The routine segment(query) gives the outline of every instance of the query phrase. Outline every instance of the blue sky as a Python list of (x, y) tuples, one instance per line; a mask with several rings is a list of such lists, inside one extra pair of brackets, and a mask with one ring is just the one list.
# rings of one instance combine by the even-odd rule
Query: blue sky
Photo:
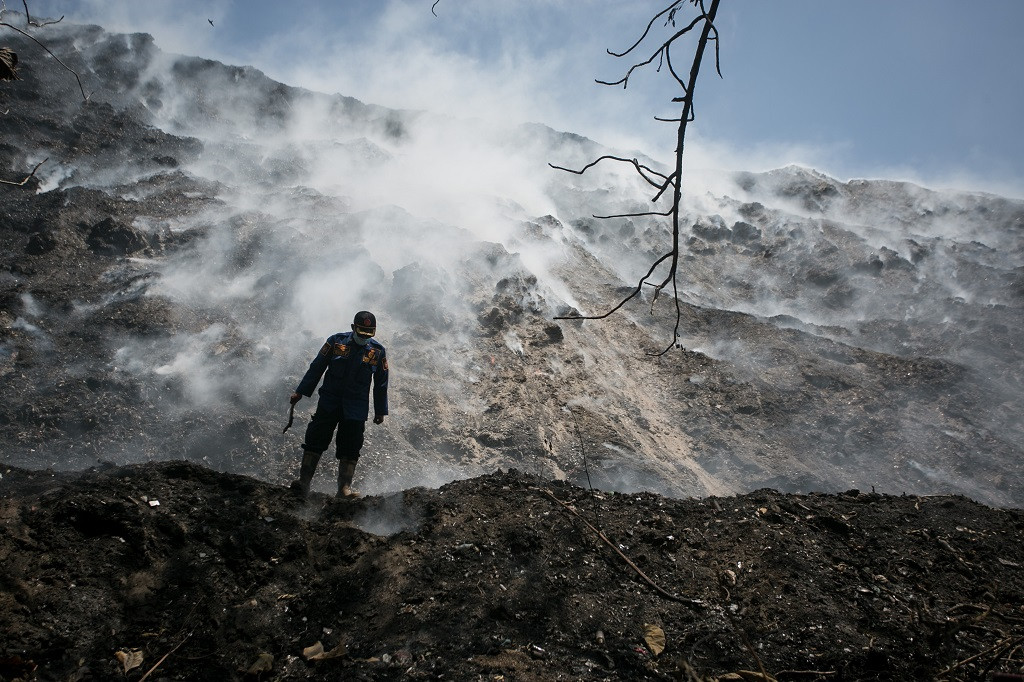
[[(858, 177), (909, 179), (929, 186), (982, 189), (1024, 198), (1024, 43), (1017, 34), (1024, 23), (1024, 1), (988, 0), (972, 3), (950, 0), (722, 0), (718, 22), (723, 79), (706, 62), (697, 90), (697, 118), (689, 133), (688, 166), (762, 170), (791, 163), (810, 165), (843, 180)], [(33, 13), (99, 23), (110, 29), (150, 32), (165, 50), (251, 65), (288, 84), (353, 96), (367, 102), (406, 108), (427, 108), (470, 117), (539, 122), (663, 159), (672, 154), (674, 128), (651, 118), (676, 114), (674, 83), (650, 69), (635, 75), (627, 90), (596, 85), (594, 79), (618, 80), (632, 62), (607, 56), (604, 49), (628, 47), (666, 2), (591, 0), (441, 0), (433, 16), (430, 0), (174, 0), (38, 0), (29, 3)], [(680, 49), (675, 62), (688, 64), (687, 50)]]

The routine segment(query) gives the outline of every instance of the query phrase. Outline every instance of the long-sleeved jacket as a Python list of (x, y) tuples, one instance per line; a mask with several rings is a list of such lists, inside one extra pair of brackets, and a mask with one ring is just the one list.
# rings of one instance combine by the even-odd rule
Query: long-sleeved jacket
[(374, 412), (376, 416), (388, 415), (387, 387), (389, 374), (385, 347), (374, 339), (369, 339), (365, 346), (360, 346), (352, 341), (353, 332), (341, 332), (328, 337), (294, 392), (310, 397), (323, 375), (324, 380), (319, 392), (319, 405), (326, 409), (342, 408), (344, 419), (367, 420), (369, 412), (369, 394), (372, 381), (373, 389)]

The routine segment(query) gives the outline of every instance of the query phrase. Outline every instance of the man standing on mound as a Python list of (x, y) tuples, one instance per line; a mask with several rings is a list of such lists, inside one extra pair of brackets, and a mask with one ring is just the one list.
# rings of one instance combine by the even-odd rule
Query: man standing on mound
[(366, 311), (359, 311), (354, 318), (351, 332), (339, 332), (329, 337), (316, 356), (290, 399), (293, 406), (304, 396), (310, 397), (320, 380), (324, 376), (316, 411), (306, 430), (300, 476), (290, 487), (307, 496), (320, 457), (327, 449), (337, 429), (336, 456), (339, 461), (338, 497), (355, 497), (359, 495), (351, 486), (364, 438), (364, 427), (369, 414), (369, 397), (371, 382), (373, 387), (374, 423), (381, 424), (388, 413), (387, 389), (389, 373), (385, 347), (372, 338), (376, 332), (375, 315)]

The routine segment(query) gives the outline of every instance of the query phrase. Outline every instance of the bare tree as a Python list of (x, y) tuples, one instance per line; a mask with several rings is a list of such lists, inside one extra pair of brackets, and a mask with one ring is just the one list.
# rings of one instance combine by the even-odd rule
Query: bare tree
[[(627, 87), (631, 76), (636, 70), (656, 64), (658, 73), (664, 67), (683, 93), (673, 98), (671, 102), (682, 103), (680, 118), (658, 120), (677, 123), (674, 171), (666, 175), (641, 164), (637, 160), (605, 155), (577, 170), (549, 164), (553, 168), (581, 175), (604, 160), (630, 164), (641, 178), (657, 190), (651, 201), (655, 203), (671, 195), (672, 205), (667, 210), (594, 217), (600, 219), (647, 216), (663, 216), (671, 218), (671, 248), (654, 262), (629, 295), (603, 314), (590, 316), (578, 315), (559, 316), (554, 319), (602, 319), (608, 317), (641, 293), (645, 284), (654, 288), (652, 307), (662, 289), (670, 284), (675, 305), (676, 317), (672, 341), (662, 350), (650, 355), (661, 356), (678, 343), (681, 314), (677, 279), (680, 256), (680, 219), (684, 145), (687, 125), (694, 117), (694, 92), (703, 57), (709, 41), (715, 43), (716, 70), (720, 77), (718, 32), (714, 24), (720, 0), (710, 0), (709, 7), (704, 0), (676, 0), (652, 18), (638, 40), (622, 52), (607, 51), (614, 57), (625, 57), (641, 53), (642, 46), (650, 43), (649, 39), (656, 24), (660, 22), (670, 30), (668, 37), (656, 45), (646, 58), (633, 64), (622, 78), (614, 82), (596, 81), (603, 85)], [(694, 51), (689, 74), (685, 79), (673, 64), (673, 50), (685, 42), (684, 37), (692, 35), (699, 26), (700, 32)], [(685, 26), (677, 25), (680, 13), (690, 5), (696, 14)], [(667, 275), (660, 281), (652, 281), (655, 272), (665, 261), (669, 262)]]

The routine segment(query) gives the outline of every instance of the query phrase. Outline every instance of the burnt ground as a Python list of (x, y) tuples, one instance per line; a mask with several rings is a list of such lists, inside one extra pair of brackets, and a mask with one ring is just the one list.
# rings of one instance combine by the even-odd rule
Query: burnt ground
[[(1024, 672), (1024, 512), (986, 507), (962, 497), (887, 496), (856, 490), (841, 494), (791, 495), (766, 489), (730, 498), (671, 499), (648, 493), (608, 493), (540, 479), (514, 470), (386, 496), (339, 502), (316, 493), (306, 502), (286, 488), (180, 461), (94, 469), (77, 475), (3, 468), (0, 484), (1, 679), (287, 679), (653, 679), (873, 680), (878, 679), (1020, 679), (996, 676)], [(319, 644), (329, 657), (317, 660), (308, 648)], [(663, 651), (651, 636), (664, 633)]]

